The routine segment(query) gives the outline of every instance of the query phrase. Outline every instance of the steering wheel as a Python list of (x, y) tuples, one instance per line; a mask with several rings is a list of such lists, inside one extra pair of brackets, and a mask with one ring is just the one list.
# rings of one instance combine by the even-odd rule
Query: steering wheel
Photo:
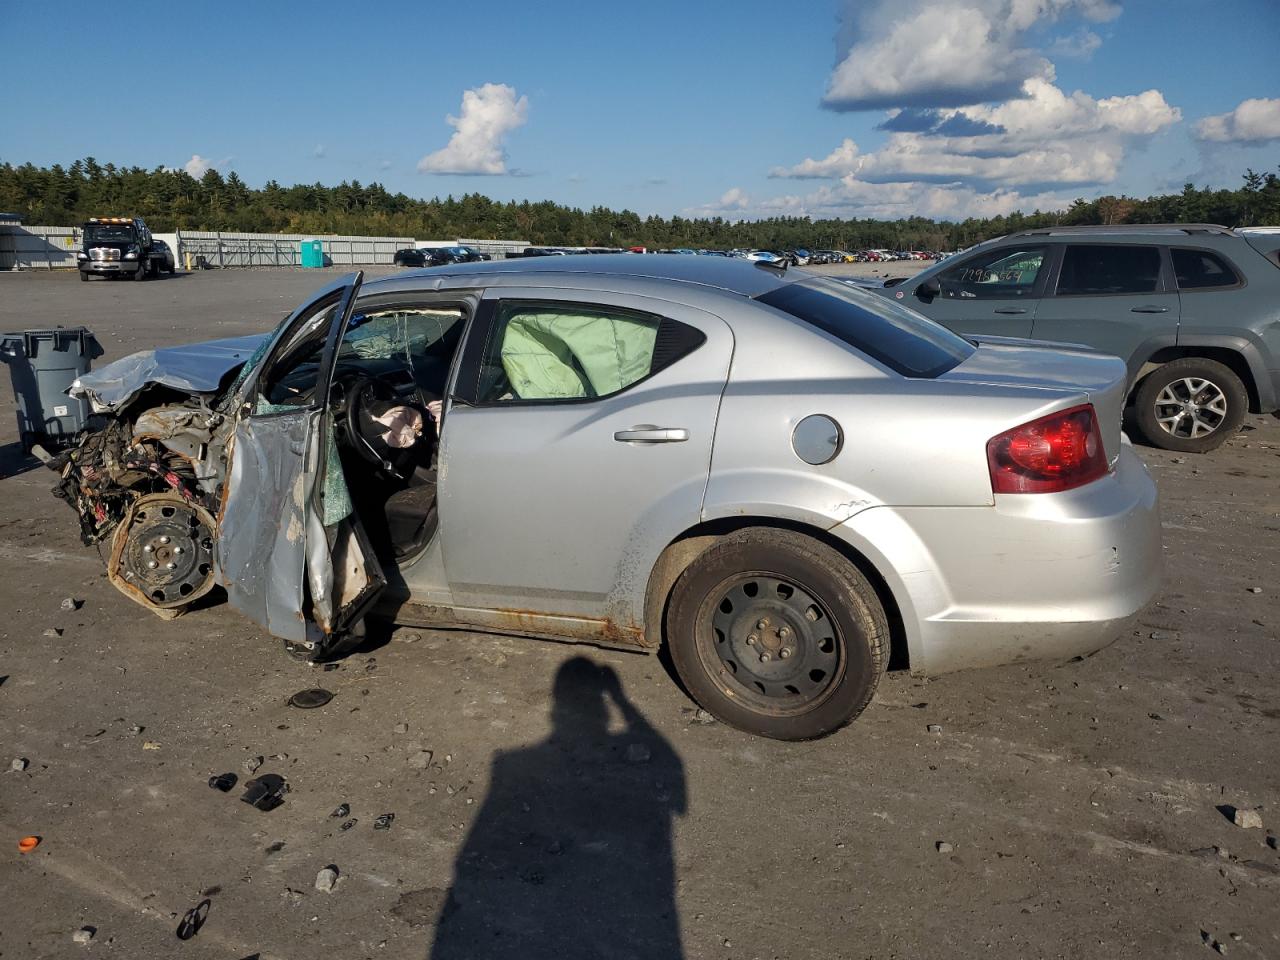
[[(416, 403), (403, 400), (386, 383), (374, 378), (358, 375), (335, 381), (335, 395), (331, 407), (336, 421), (343, 423), (350, 444), (360, 456), (396, 479), (407, 480), (417, 464), (429, 462), (430, 445), (434, 440), (434, 429), (427, 411)], [(383, 438), (388, 428), (374, 420), (374, 409), (384, 403), (407, 407), (418, 412), (424, 421), (421, 437), (407, 447), (394, 447)]]

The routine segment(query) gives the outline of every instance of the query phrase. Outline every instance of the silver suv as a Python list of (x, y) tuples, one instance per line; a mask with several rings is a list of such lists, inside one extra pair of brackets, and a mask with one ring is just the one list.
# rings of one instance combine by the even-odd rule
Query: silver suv
[(897, 299), (957, 332), (1079, 343), (1125, 358), (1130, 376), (1129, 422), (1150, 444), (1170, 450), (1204, 453), (1219, 446), (1238, 428), (1247, 410), (1264, 413), (1280, 409), (1280, 228), (1231, 228), (1205, 224), (1058, 227), (1025, 231), (980, 244), (905, 280), (889, 283), (879, 293)]

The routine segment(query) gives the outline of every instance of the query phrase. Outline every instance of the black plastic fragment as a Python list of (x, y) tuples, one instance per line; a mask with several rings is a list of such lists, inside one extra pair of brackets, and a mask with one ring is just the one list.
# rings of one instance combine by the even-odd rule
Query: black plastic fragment
[(240, 799), (263, 811), (269, 811), (279, 806), (283, 801), (285, 795), (288, 791), (288, 786), (283, 777), (276, 774), (264, 774), (246, 783), (246, 790)]
[(176, 931), (176, 935), (179, 940), (186, 941), (195, 936), (203, 925), (208, 914), (211, 904), (210, 899), (206, 899), (185, 914)]
[(358, 819), (353, 818), (341, 824), (339, 828), (342, 831), (348, 831), (358, 823)]
[(337, 818), (345, 818), (349, 816), (350, 812), (350, 805), (344, 802), (337, 807), (330, 815), (330, 817)]
[(236, 784), (238, 779), (235, 773), (223, 773), (225, 774), (211, 776), (208, 782), (210, 787), (225, 793), (229, 792)]
[(322, 688), (310, 688), (293, 694), (288, 701), (289, 705), (302, 709), (314, 709), (325, 705), (333, 699), (334, 694)]
[(395, 817), (395, 813), (386, 813), (377, 817), (374, 822), (373, 830), (388, 830), (390, 827)]

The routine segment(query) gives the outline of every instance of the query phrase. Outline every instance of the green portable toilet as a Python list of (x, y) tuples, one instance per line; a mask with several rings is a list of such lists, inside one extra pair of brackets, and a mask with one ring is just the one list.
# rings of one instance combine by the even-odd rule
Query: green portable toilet
[(322, 241), (311, 239), (301, 241), (301, 256), (300, 263), (303, 268), (317, 268), (324, 267)]

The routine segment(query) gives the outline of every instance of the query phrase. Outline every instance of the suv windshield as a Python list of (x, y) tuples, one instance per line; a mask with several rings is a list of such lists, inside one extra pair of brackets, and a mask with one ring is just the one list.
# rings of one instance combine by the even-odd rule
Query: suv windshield
[(84, 229), (84, 237), (87, 242), (134, 242), (134, 235), (132, 226), (127, 224), (89, 224)]
[(758, 301), (783, 311), (835, 337), (905, 377), (934, 378), (950, 370), (969, 357), (976, 349), (968, 341), (898, 303), (834, 280), (816, 278), (789, 284), (758, 297)]

